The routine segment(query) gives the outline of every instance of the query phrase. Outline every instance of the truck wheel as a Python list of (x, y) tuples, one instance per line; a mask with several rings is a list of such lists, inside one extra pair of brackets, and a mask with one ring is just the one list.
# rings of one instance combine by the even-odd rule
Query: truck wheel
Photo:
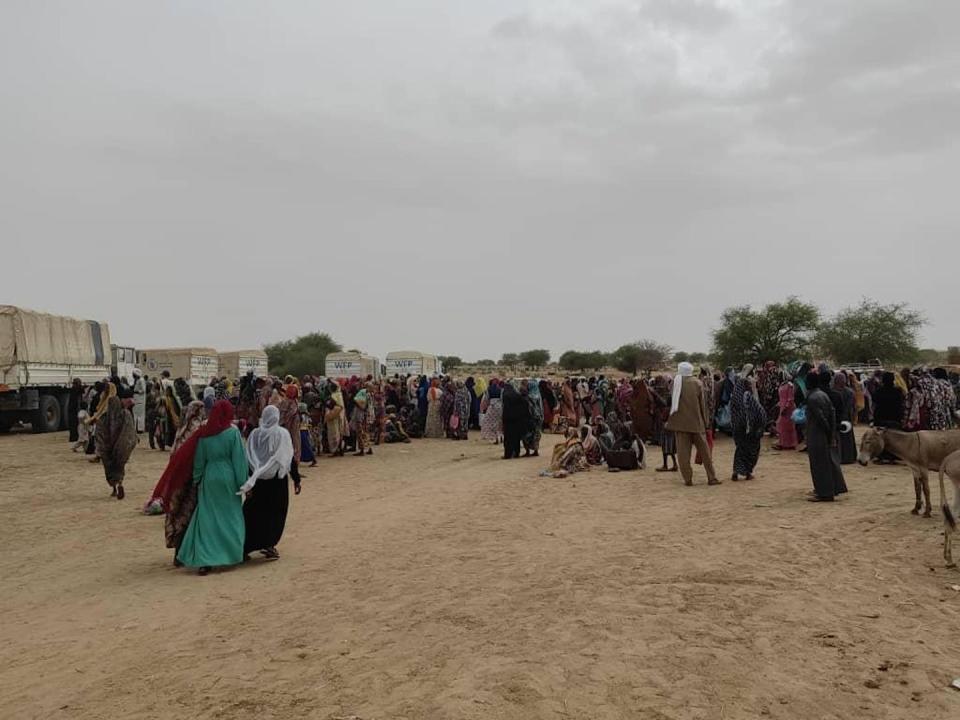
[(58, 431), (61, 419), (61, 410), (60, 405), (56, 397), (45, 395), (41, 395), (39, 399), (39, 405), (38, 410), (34, 412), (31, 421), (32, 431), (35, 433), (44, 433)]

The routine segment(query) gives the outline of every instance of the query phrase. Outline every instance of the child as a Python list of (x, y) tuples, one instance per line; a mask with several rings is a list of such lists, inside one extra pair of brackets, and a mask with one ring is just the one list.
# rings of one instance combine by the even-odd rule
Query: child
[(77, 452), (86, 447), (90, 439), (89, 414), (86, 410), (81, 409), (78, 413), (78, 438), (72, 447), (73, 452)]
[[(655, 411), (658, 415), (658, 425), (660, 430), (659, 441), (663, 459), (662, 467), (656, 468), (656, 472), (678, 472), (676, 435), (665, 427), (670, 415), (670, 402), (666, 399), (672, 396), (672, 380), (664, 381), (664, 376), (659, 376), (655, 381), (652, 397), (655, 405)], [(668, 459), (672, 461), (672, 467), (668, 466)]]
[(312, 446), (311, 429), (312, 421), (306, 403), (299, 403), (300, 421), (301, 451), (300, 463), (310, 463), (308, 467), (316, 467), (317, 463), (315, 452)]

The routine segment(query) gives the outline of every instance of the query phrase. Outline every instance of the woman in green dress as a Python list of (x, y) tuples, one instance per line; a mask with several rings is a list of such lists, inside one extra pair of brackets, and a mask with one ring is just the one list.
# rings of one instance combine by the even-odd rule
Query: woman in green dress
[(198, 502), (177, 554), (178, 563), (188, 567), (199, 568), (199, 575), (206, 575), (212, 567), (227, 566), (242, 563), (244, 554), (245, 528), (241, 497), (238, 493), (248, 478), (248, 464), (239, 431), (229, 423), (233, 416), (233, 407), (229, 401), (221, 400), (214, 406), (207, 424), (213, 428), (225, 427), (220, 433), (202, 436), (197, 443), (193, 461), (192, 482), (198, 486)]

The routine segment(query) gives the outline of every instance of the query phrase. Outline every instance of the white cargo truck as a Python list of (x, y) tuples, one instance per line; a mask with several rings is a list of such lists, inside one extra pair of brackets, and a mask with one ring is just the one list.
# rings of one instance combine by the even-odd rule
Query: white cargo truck
[(269, 373), (268, 360), (267, 354), (261, 350), (241, 350), (221, 353), (219, 354), (220, 374), (226, 376), (232, 380), (237, 379), (252, 371), (256, 377), (267, 377)]
[(136, 367), (136, 352), (134, 348), (111, 345), (111, 374), (119, 378), (124, 378), (132, 385), (134, 382), (133, 371)]
[(74, 379), (79, 379), (85, 384), (91, 384), (110, 376), (110, 333), (106, 323), (47, 314), (7, 305), (0, 305), (0, 431), (7, 431), (16, 422), (29, 423), (35, 433), (50, 432), (67, 428), (66, 412), (69, 389)]
[(442, 367), (437, 356), (416, 351), (395, 351), (387, 354), (385, 364), (387, 376), (391, 377), (395, 375), (423, 375), (430, 376), (442, 374)]
[(325, 363), (325, 373), (327, 378), (340, 379), (353, 377), (366, 378), (369, 374), (376, 380), (381, 379), (381, 366), (378, 358), (357, 352), (340, 352), (327, 355)]
[(149, 378), (157, 378), (165, 371), (169, 371), (171, 379), (183, 378), (194, 390), (206, 386), (214, 376), (219, 376), (219, 358), (216, 349), (195, 347), (189, 348), (144, 349), (136, 351), (138, 366)]

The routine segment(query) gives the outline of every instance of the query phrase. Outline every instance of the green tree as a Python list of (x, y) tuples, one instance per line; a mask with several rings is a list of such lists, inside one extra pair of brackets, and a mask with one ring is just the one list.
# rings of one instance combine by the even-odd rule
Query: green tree
[(457, 368), (464, 364), (463, 360), (457, 356), (438, 356), (438, 359), (445, 369)]
[(689, 354), (688, 362), (689, 362), (695, 365), (700, 365), (704, 363), (708, 360), (708, 354), (701, 352), (695, 352)]
[(717, 363), (736, 366), (748, 362), (758, 364), (768, 360), (783, 363), (807, 356), (819, 325), (821, 311), (814, 305), (805, 303), (793, 296), (783, 302), (770, 304), (759, 310), (755, 310), (750, 306), (739, 306), (726, 309), (721, 316), (721, 327), (713, 332), (713, 354)]
[(609, 358), (610, 363), (620, 371), (636, 375), (641, 370), (651, 371), (662, 368), (668, 363), (672, 350), (669, 346), (661, 344), (649, 339), (644, 339), (637, 342), (621, 346), (612, 353)]
[(585, 363), (585, 369), (599, 370), (609, 365), (610, 363), (610, 355), (601, 351), (596, 350), (584, 353), (583, 359)]
[(491, 359), (484, 359), (477, 361), (476, 365), (482, 367), (486, 367), (495, 366), (496, 362)]
[(281, 377), (288, 374), (300, 377), (306, 374), (323, 374), (325, 370), (325, 361), (328, 354), (342, 351), (342, 346), (336, 342), (327, 333), (311, 333), (294, 339), (264, 346), (271, 372)]
[(879, 358), (882, 362), (913, 361), (919, 357), (918, 334), (926, 322), (922, 314), (912, 309), (905, 303), (881, 304), (870, 299), (864, 299), (858, 306), (845, 308), (830, 320), (822, 324), (816, 338), (817, 344), (821, 351), (837, 362), (843, 364), (864, 363)]
[(682, 351), (678, 351), (673, 354), (672, 358), (673, 364), (678, 364), (682, 362), (690, 362), (690, 354), (686, 352)]
[(538, 368), (545, 366), (550, 362), (550, 351), (543, 349), (535, 349), (523, 352), (518, 355), (523, 364), (529, 367)]
[(578, 351), (570, 350), (562, 354), (557, 362), (563, 370), (572, 371), (599, 370), (610, 364), (611, 360), (611, 356), (601, 351)]
[(558, 363), (561, 368), (568, 371), (575, 371), (585, 369), (586, 363), (584, 358), (585, 353), (578, 351), (570, 350), (563, 353), (559, 358)]
[(960, 365), (960, 346), (950, 346), (947, 350), (947, 363), (953, 365)]
[(514, 353), (506, 353), (502, 355), (498, 365), (505, 366), (515, 366), (520, 364), (520, 358), (518, 354)]

